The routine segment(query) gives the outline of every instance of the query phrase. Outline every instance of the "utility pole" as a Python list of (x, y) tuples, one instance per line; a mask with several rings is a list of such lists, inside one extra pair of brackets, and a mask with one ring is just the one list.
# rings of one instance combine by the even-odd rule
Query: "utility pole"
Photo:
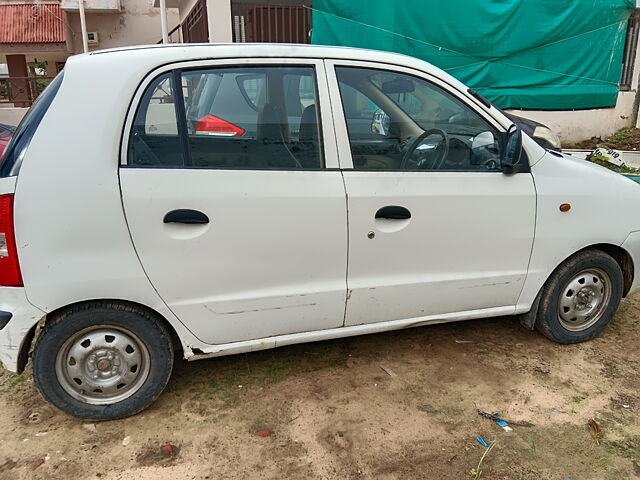
[(88, 52), (88, 43), (86, 23), (85, 13), (84, 6), (84, 0), (78, 0), (79, 12), (81, 27), (82, 40), (83, 48), (83, 52), (86, 53)]
[(168, 30), (167, 17), (166, 4), (166, 0), (159, 0), (160, 6), (160, 17), (161, 21), (162, 39), (162, 44), (169, 44)]

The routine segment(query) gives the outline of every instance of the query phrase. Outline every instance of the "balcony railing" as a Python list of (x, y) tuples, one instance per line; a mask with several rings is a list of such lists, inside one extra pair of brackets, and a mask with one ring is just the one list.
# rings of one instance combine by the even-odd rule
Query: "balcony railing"
[(33, 76), (31, 77), (16, 77), (0, 78), (0, 103), (12, 103), (18, 107), (29, 107), (37, 97), (52, 80), (55, 77), (41, 76)]
[[(182, 24), (178, 24), (178, 25), (168, 32), (169, 39), (169, 43), (183, 43), (182, 28)], [(160, 39), (157, 43), (157, 44), (161, 44), (162, 43), (162, 39)]]

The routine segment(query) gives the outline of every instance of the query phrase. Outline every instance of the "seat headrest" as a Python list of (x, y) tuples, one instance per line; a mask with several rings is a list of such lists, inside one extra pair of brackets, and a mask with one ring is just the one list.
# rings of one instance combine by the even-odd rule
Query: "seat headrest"
[(260, 140), (266, 143), (280, 143), (287, 140), (287, 133), (285, 130), (286, 125), (283, 121), (283, 116), (280, 112), (274, 105), (267, 103), (258, 114), (257, 137)]
[(316, 105), (313, 104), (306, 107), (301, 116), (299, 132), (299, 141), (313, 142), (318, 140), (318, 125), (316, 113)]

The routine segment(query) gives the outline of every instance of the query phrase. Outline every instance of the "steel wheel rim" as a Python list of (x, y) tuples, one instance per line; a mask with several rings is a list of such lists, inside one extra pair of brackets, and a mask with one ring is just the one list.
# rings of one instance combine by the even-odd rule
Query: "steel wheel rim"
[(561, 291), (558, 304), (558, 319), (564, 329), (574, 332), (581, 332), (591, 327), (600, 320), (611, 299), (611, 282), (608, 274), (600, 268), (590, 268), (580, 272), (567, 282)]
[(150, 356), (146, 345), (131, 331), (116, 326), (100, 325), (79, 331), (66, 340), (56, 357), (56, 376), (62, 388), (72, 397), (85, 403), (96, 405), (105, 405), (119, 402), (135, 394), (145, 382), (150, 372)]

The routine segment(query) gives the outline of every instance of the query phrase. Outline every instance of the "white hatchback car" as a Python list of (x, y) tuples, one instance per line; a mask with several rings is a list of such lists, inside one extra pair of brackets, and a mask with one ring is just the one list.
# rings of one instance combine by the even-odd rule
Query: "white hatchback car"
[(34, 381), (46, 399), (70, 415), (85, 419), (117, 419), (143, 410), (160, 394), (170, 377), (176, 348), (188, 360), (421, 325), (503, 315), (520, 315), (522, 323), (563, 344), (590, 339), (609, 324), (622, 298), (640, 285), (634, 267), (640, 262), (640, 185), (600, 167), (544, 150), (487, 101), (444, 72), (416, 58), (365, 50), (311, 46), (230, 44), (139, 47), (74, 56), (26, 115), (2, 158), (0, 176), (0, 360), (11, 372), (24, 370), (37, 329), (41, 329), (33, 350)]

